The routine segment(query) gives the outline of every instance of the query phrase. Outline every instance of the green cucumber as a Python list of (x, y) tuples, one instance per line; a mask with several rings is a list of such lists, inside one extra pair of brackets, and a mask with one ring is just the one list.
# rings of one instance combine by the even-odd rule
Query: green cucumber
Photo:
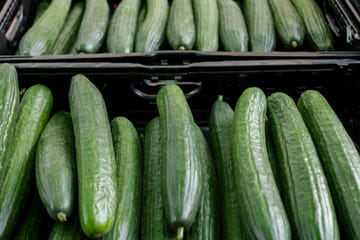
[(221, 220), (223, 224), (222, 239), (242, 239), (241, 228), (239, 204), (235, 190), (233, 169), (231, 160), (230, 147), (231, 128), (233, 120), (234, 112), (230, 105), (226, 102), (222, 100), (222, 96), (219, 96), (218, 100), (214, 102), (211, 109), (209, 125), (209, 132), (211, 143), (211, 148), (213, 153), (217, 178), (219, 186), (220, 207), (221, 213)]
[(140, 233), (140, 215), (141, 205), (142, 177), (142, 155), (140, 141), (137, 131), (131, 122), (127, 119), (123, 117), (117, 117), (111, 121), (111, 128), (115, 151), (117, 170), (118, 201), (116, 218), (112, 230), (102, 238), (106, 240), (131, 239), (139, 239)]
[(146, 12), (146, 16), (143, 22), (137, 32), (135, 44), (135, 48), (136, 52), (153, 52), (159, 50), (160, 47), (164, 40), (166, 31), (166, 27), (168, 16), (169, 8), (169, 4), (167, 0), (147, 0), (146, 3), (147, 8)]
[(203, 186), (202, 181), (204, 180), (202, 172), (197, 139), (194, 129), (194, 120), (184, 94), (178, 85), (172, 84), (164, 85), (159, 91), (156, 100), (159, 113), (162, 136), (162, 146), (163, 150), (162, 155), (162, 173), (163, 177), (161, 185), (165, 212), (167, 220), (171, 229), (177, 232), (177, 238), (182, 240), (184, 232), (189, 230), (193, 222), (200, 207), (203, 191)]
[(136, 32), (137, 19), (140, 9), (142, 0), (122, 0), (116, 9), (114, 13), (111, 18), (109, 25), (109, 30), (107, 36), (107, 48), (108, 52), (113, 53), (128, 53), (133, 52)]
[(117, 195), (116, 170), (115, 155), (112, 140), (110, 125), (108, 118), (106, 106), (102, 95), (98, 88), (87, 78), (83, 74), (78, 74), (73, 77), (70, 84), (69, 97), (70, 112), (72, 117), (75, 141), (78, 182), (78, 188), (79, 216), (82, 230), (89, 238), (97, 238), (101, 237), (110, 231), (115, 221), (117, 202)]
[(58, 221), (53, 224), (51, 228), (50, 233), (47, 239), (50, 240), (83, 240), (87, 239), (81, 230), (78, 214), (74, 214), (67, 222), (60, 222)]
[(195, 23), (193, 10), (192, 5), (192, 0), (173, 0), (171, 4), (167, 26), (167, 39), (171, 47), (175, 50), (191, 50), (195, 42), (196, 33), (195, 32)]
[(337, 215), (341, 229), (345, 232), (346, 239), (360, 239), (360, 156), (349, 135), (334, 111), (321, 93), (314, 90), (308, 90), (302, 93), (298, 101), (298, 108), (312, 137), (324, 169), (332, 195)]
[(106, 33), (110, 16), (110, 8), (107, 0), (85, 0), (85, 9), (84, 13), (78, 33), (76, 44), (76, 48), (78, 53), (82, 53), (93, 54), (98, 52), (102, 45), (106, 37)]
[(268, 0), (243, 0), (243, 11), (248, 32), (249, 40), (249, 47), (250, 51), (257, 52), (269, 52), (274, 50), (276, 46), (276, 35), (274, 22), (272, 14), (269, 5)]
[(284, 93), (278, 92), (267, 97), (270, 124), (273, 136), (280, 171), (280, 179), (283, 201), (289, 217), (293, 237), (297, 239), (340, 239), (338, 226), (334, 208), (328, 184), (315, 147), (310, 135), (293, 99)]
[(138, 17), (137, 20), (137, 30), (141, 28), (140, 27), (144, 21), (146, 17), (147, 10), (147, 6), (146, 2), (144, 2), (141, 7), (139, 11)]
[(275, 179), (276, 183), (277, 186), (281, 194), (280, 174), (277, 157), (272, 135), (270, 125), (268, 118), (266, 120), (265, 127), (266, 147), (268, 155), (268, 157), (271, 167), (272, 173)]
[(57, 39), (52, 48), (51, 53), (56, 55), (63, 54), (68, 54), (70, 51), (71, 47), (75, 44), (80, 25), (83, 15), (85, 7), (85, 3), (83, 2), (78, 2), (74, 4), (69, 13), (62, 29)]
[(76, 194), (76, 169), (74, 139), (72, 122), (70, 113), (66, 112), (58, 112), (52, 116), (44, 129), (38, 141), (36, 153), (35, 168), (37, 189), (49, 215), (56, 221), (65, 222), (72, 215), (73, 211)]
[(217, 5), (216, 0), (193, 0), (193, 5), (195, 21), (196, 31), (196, 35), (195, 46), (196, 50), (203, 51), (218, 51), (219, 39), (218, 33), (219, 29), (219, 20), (218, 9)]
[(47, 3), (49, 2), (43, 1), (39, 3), (36, 10), (35, 17), (33, 21), (33, 24), (37, 21), (46, 10), (49, 6), (51, 4)]
[(27, 89), (20, 103), (18, 116), (14, 129), (14, 133), (7, 156), (7, 160), (3, 167), (3, 175), (0, 188), (0, 239), (8, 239), (17, 226), (29, 194), (30, 187), (35, 178), (35, 157), (36, 145), (41, 134), (48, 120), (52, 107), (53, 99), (51, 91), (45, 85), (36, 84)]
[(25, 34), (20, 41), (18, 49), (19, 51), (19, 55), (30, 55), (32, 56), (49, 54), (64, 24), (69, 11), (71, 6), (71, 0), (53, 0), (50, 5), (42, 15), (31, 27)]
[(221, 42), (223, 47), (225, 51), (238, 52), (244, 52), (248, 51), (248, 34), (246, 25), (244, 17), (242, 12), (239, 6), (235, 1), (231, 0), (217, 0), (218, 7), (219, 13), (219, 33)]
[(162, 180), (161, 167), (161, 154), (162, 150), (161, 141), (161, 133), (159, 117), (154, 117), (146, 126), (145, 133), (144, 154), (143, 152), (144, 160), (143, 189), (142, 211), (141, 222), (141, 239), (146, 240), (154, 240), (152, 239), (160, 240), (175, 239), (175, 237), (168, 225), (164, 211), (164, 207), (160, 185)]
[(271, 168), (268, 158), (266, 146), (265, 135), (266, 97), (262, 90), (256, 87), (250, 87), (243, 92), (236, 103), (232, 128), (231, 143), (231, 155), (233, 167), (234, 180), (240, 206), (240, 219), (244, 229), (245, 239), (291, 239), (290, 226), (287, 217)]

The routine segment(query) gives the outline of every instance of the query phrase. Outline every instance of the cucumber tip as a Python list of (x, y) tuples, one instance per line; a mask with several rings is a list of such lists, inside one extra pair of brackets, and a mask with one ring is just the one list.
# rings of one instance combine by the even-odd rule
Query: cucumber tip
[(184, 227), (179, 227), (177, 230), (177, 234), (176, 239), (179, 240), (183, 240), (184, 236)]

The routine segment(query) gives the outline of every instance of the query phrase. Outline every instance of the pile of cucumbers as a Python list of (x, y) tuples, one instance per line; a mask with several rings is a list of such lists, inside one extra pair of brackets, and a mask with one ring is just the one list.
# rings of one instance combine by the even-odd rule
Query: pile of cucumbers
[(266, 52), (278, 50), (295, 51), (310, 49), (314, 51), (326, 51), (333, 50), (333, 43), (332, 34), (321, 10), (315, 0), (242, 0), (237, 2), (233, 0), (161, 0), (121, 0), (114, 10), (107, 0), (90, 0), (73, 2), (72, 0), (53, 0), (49, 2), (41, 2), (38, 6), (35, 19), (33, 24), (20, 41), (17, 54), (22, 55), (73, 54), (92, 54), (100, 52), (117, 53), (144, 52), (146, 53), (164, 49), (185, 50), (244, 52), (248, 51), (259, 52)]

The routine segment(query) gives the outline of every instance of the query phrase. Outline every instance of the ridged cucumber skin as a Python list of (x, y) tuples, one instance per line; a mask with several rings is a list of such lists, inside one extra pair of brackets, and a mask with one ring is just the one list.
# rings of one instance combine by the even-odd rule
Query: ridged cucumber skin
[(217, 5), (216, 0), (193, 0), (193, 7), (195, 20), (196, 34), (195, 45), (195, 49), (201, 51), (217, 51), (219, 46), (219, 20), (218, 9)]
[(146, 17), (147, 9), (147, 5), (146, 1), (144, 2), (143, 2), (141, 7), (139, 11), (139, 13), (137, 19), (137, 25), (136, 29), (139, 30)]
[(83, 240), (87, 239), (81, 229), (78, 215), (74, 214), (67, 222), (54, 222), (54, 223), (51, 228), (50, 233), (48, 237), (48, 240)]
[(142, 0), (122, 0), (116, 9), (110, 20), (108, 33), (107, 36), (107, 48), (108, 52), (113, 53), (128, 53), (133, 52), (134, 48), (135, 39), (136, 33), (137, 19), (140, 9)]
[(175, 237), (168, 225), (165, 214), (161, 190), (160, 186), (162, 181), (161, 168), (161, 151), (162, 153), (160, 122), (159, 117), (156, 117), (147, 124), (145, 131), (145, 139), (143, 156), (144, 156), (143, 190), (141, 230), (141, 239), (146, 240), (151, 240), (155, 239), (160, 240), (175, 239)]
[(314, 0), (292, 0), (292, 4), (293, 3), (298, 13), (302, 19), (304, 23), (306, 31), (305, 36), (306, 34), (306, 39), (315, 51), (327, 51), (333, 49), (332, 41), (332, 37), (330, 29), (321, 10), (317, 4)]
[(215, 169), (214, 164), (208, 144), (203, 134), (201, 129), (196, 125), (194, 125), (194, 132), (196, 132), (199, 149), (202, 167), (203, 167), (203, 194), (201, 202), (201, 205), (194, 222), (190, 229), (186, 239), (192, 240), (205, 239), (210, 240), (214, 240), (221, 239), (221, 230), (219, 206), (219, 200), (218, 198), (219, 194), (217, 181)]
[(89, 238), (98, 238), (104, 235), (110, 231), (114, 223), (116, 214), (117, 202), (117, 196), (116, 169), (115, 156), (111, 133), (110, 123), (108, 119), (106, 106), (102, 95), (98, 88), (84, 75), (78, 74), (73, 77), (70, 84), (69, 97), (70, 112), (72, 117), (75, 141), (78, 182), (78, 190), (79, 216), (82, 230)]
[(195, 123), (185, 96), (180, 87), (174, 84), (169, 84), (162, 87), (159, 91), (156, 99), (159, 115), (162, 134), (162, 146), (163, 150), (162, 161), (162, 175), (163, 177), (161, 187), (166, 217), (171, 229), (176, 232), (189, 230), (193, 222), (200, 207), (203, 191), (203, 177), (201, 164), (201, 160), (199, 154), (197, 137), (193, 126)]
[(195, 25), (194, 14), (192, 6), (192, 0), (173, 0), (170, 7), (169, 17), (167, 25), (167, 39), (172, 49), (177, 50), (191, 50), (194, 46), (196, 34), (195, 29)]
[(238, 202), (233, 179), (234, 179), (233, 169), (231, 159), (230, 148), (231, 128), (234, 115), (234, 111), (228, 103), (219, 99), (213, 103), (210, 114), (209, 127), (210, 145), (213, 155), (219, 189), (220, 207), (221, 216), (220, 217), (222, 224), (222, 239), (242, 239), (241, 228), (239, 204)]
[(51, 53), (52, 54), (56, 55), (67, 54), (69, 53), (71, 48), (76, 41), (79, 29), (82, 19), (85, 7), (85, 3), (83, 2), (78, 2), (74, 4), (69, 13), (61, 31), (52, 48)]
[(249, 50), (253, 52), (267, 52), (274, 51), (276, 46), (276, 35), (274, 22), (273, 18), (268, 1), (269, 0), (244, 0), (242, 6), (243, 11), (248, 32), (249, 40)]
[(36, 152), (35, 167), (36, 184), (41, 199), (48, 213), (54, 221), (66, 222), (73, 212), (77, 189), (76, 184), (76, 170), (75, 147), (72, 122), (70, 113), (61, 111), (54, 114), (47, 123), (38, 141)]
[(285, 47), (286, 49), (291, 50), (297, 50), (302, 47), (305, 36), (305, 26), (300, 16), (291, 1), (292, 0), (268, 0), (269, 4), (272, 14), (274, 22), (276, 32), (279, 39)]
[[(18, 81), (17, 72), (16, 68), (12, 65), (5, 63), (0, 66), (0, 130), (0, 172), (6, 160), (6, 152), (8, 151), (13, 134), (14, 128), (16, 122), (17, 114), (19, 106), (20, 97)], [(1, 180), (0, 183), (1, 186)]]
[(236, 52), (244, 52), (248, 51), (248, 34), (246, 25), (244, 17), (242, 12), (239, 6), (235, 1), (231, 0), (217, 0), (217, 2), (219, 13), (219, 34), (222, 45), (225, 51)]
[(271, 167), (268, 159), (265, 138), (266, 97), (262, 90), (256, 87), (250, 87), (245, 90), (238, 99), (234, 112), (231, 140), (231, 155), (233, 167), (234, 180), (240, 206), (240, 219), (243, 226), (244, 239), (290, 239), (291, 235), (289, 222), (274, 178), (271, 171)]
[(166, 26), (168, 18), (169, 4), (167, 0), (147, 0), (146, 4), (147, 6), (146, 16), (138, 31), (136, 36), (135, 47), (136, 52), (153, 52), (159, 50), (159, 49), (165, 38), (166, 32)]
[(102, 46), (105, 39), (109, 21), (110, 17), (110, 8), (107, 0), (85, 0), (85, 9), (78, 33), (76, 43), (76, 48), (78, 53), (94, 54), (98, 52)]
[(338, 226), (335, 212), (329, 187), (319, 158), (316, 149), (309, 132), (293, 99), (284, 93), (278, 92), (268, 96), (268, 108), (269, 116), (275, 147), (277, 153), (282, 187), (282, 195), (284, 204), (288, 214), (292, 230), (293, 237), (297, 239), (340, 239)]
[(35, 157), (36, 145), (41, 134), (48, 120), (52, 107), (53, 99), (51, 91), (45, 85), (36, 84), (27, 89), (19, 105), (19, 111), (14, 130), (13, 136), (7, 156), (8, 160), (4, 166), (0, 190), (0, 239), (8, 239), (17, 226), (19, 220), (29, 194), (30, 187), (35, 178)]
[(116, 219), (112, 229), (102, 239), (109, 240), (132, 239), (139, 239), (140, 233), (141, 200), (142, 184), (142, 154), (139, 136), (133, 124), (126, 117), (117, 117), (111, 121), (111, 128), (114, 145), (117, 168), (117, 173), (118, 199)]
[(321, 93), (314, 90), (308, 90), (302, 93), (298, 101), (298, 108), (312, 137), (318, 153), (330, 187), (336, 212), (341, 230), (344, 231), (347, 239), (360, 239), (360, 230), (358, 226), (360, 226), (360, 157), (351, 139), (346, 130), (334, 111)]
[(37, 21), (46, 10), (49, 7), (50, 3), (43, 1), (39, 3), (36, 10), (35, 17), (33, 21), (33, 24)]
[(49, 6), (39, 19), (37, 20), (25, 34), (20, 41), (18, 49), (19, 51), (19, 55), (29, 55), (33, 56), (50, 54), (53, 46), (65, 22), (67, 16), (70, 9), (72, 0), (53, 0)]

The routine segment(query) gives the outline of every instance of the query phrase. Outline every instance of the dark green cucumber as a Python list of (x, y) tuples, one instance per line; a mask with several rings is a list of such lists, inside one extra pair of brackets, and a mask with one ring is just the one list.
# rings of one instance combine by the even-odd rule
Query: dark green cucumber
[(14, 129), (14, 133), (7, 156), (7, 160), (3, 167), (2, 179), (0, 189), (0, 239), (8, 239), (17, 226), (26, 202), (32, 182), (35, 180), (35, 157), (36, 145), (41, 134), (48, 120), (52, 107), (53, 99), (51, 91), (45, 85), (36, 84), (27, 89), (20, 103), (18, 116)]
[(195, 21), (196, 31), (196, 35), (195, 46), (196, 50), (203, 51), (217, 51), (219, 43), (219, 20), (218, 9), (217, 5), (216, 0), (193, 0), (193, 5)]
[(167, 0), (147, 0), (146, 2), (147, 8), (146, 12), (146, 16), (143, 22), (138, 30), (136, 37), (135, 48), (136, 52), (153, 52), (158, 50), (163, 42), (165, 37), (166, 31), (166, 27), (168, 16), (169, 8), (169, 4)]
[(74, 138), (72, 122), (70, 113), (66, 112), (58, 112), (52, 116), (44, 129), (38, 141), (36, 154), (35, 167), (37, 189), (49, 215), (56, 221), (65, 222), (72, 215), (73, 211), (76, 194), (76, 170)]
[(238, 202), (234, 184), (234, 178), (232, 170), (233, 169), (231, 160), (230, 147), (231, 128), (233, 120), (234, 112), (230, 105), (226, 102), (222, 100), (222, 96), (220, 96), (218, 100), (212, 105), (209, 124), (209, 132), (211, 143), (211, 149), (213, 153), (219, 190), (220, 204), (222, 226), (222, 239), (241, 239), (241, 228), (239, 204)]
[(327, 101), (318, 91), (313, 90), (309, 90), (302, 93), (298, 101), (298, 108), (312, 137), (323, 166), (329, 185), (332, 195), (336, 211), (340, 226), (345, 233), (346, 239), (360, 239), (360, 157), (352, 140), (341, 122)]
[(273, 51), (276, 46), (276, 35), (273, 17), (269, 5), (268, 0), (243, 0), (243, 11), (248, 32), (249, 40), (249, 50), (255, 52), (266, 52)]
[(142, 155), (140, 141), (137, 131), (131, 122), (127, 119), (123, 117), (117, 117), (111, 121), (111, 128), (115, 151), (117, 170), (118, 201), (116, 218), (112, 230), (102, 238), (106, 240), (131, 239), (139, 239), (140, 233), (141, 193), (142, 189)]
[(137, 19), (140, 9), (142, 0), (122, 0), (112, 16), (109, 24), (109, 28), (107, 36), (107, 48), (108, 52), (113, 53), (128, 53), (133, 52), (136, 32)]
[(244, 52), (248, 50), (248, 34), (247, 29), (243, 15), (241, 10), (239, 6), (235, 1), (231, 0), (217, 0), (218, 7), (219, 13), (219, 33), (221, 42), (223, 47), (225, 51), (238, 52)]
[(302, 47), (305, 35), (305, 27), (303, 22), (297, 11), (291, 1), (292, 0), (268, 0), (270, 8), (272, 12), (273, 20), (274, 18), (275, 29), (278, 35), (279, 39), (285, 47), (286, 49), (291, 50), (296, 50)]
[(302, 19), (304, 23), (306, 31), (306, 38), (307, 40), (314, 50), (319, 51), (327, 51), (333, 49), (332, 41), (332, 37), (330, 29), (321, 10), (317, 4), (314, 0), (292, 0), (293, 3), (298, 13)]
[(42, 15), (31, 27), (25, 34), (20, 41), (18, 51), (19, 49), (19, 55), (42, 55), (49, 54), (65, 22), (67, 16), (70, 9), (71, 4), (72, 0), (53, 0), (50, 5)]
[(290, 227), (284, 207), (277, 187), (272, 172), (267, 153), (265, 137), (266, 97), (262, 90), (256, 87), (252, 87), (246, 89), (241, 95), (238, 100), (235, 108), (232, 128), (231, 145), (231, 155), (233, 167), (234, 180), (240, 206), (240, 219), (244, 229), (245, 239), (291, 239)]
[(79, 74), (73, 77), (70, 85), (69, 96), (70, 112), (72, 117), (75, 141), (76, 156), (78, 180), (78, 189), (79, 215), (82, 231), (89, 237), (94, 238), (98, 238), (104, 235), (110, 231), (115, 221), (117, 202), (117, 195), (116, 170), (115, 155), (112, 140), (110, 124), (108, 118), (106, 106), (102, 95), (98, 88), (83, 75)]
[(275, 148), (271, 131), (270, 124), (268, 118), (266, 120), (265, 127), (266, 147), (268, 155), (268, 157), (271, 167), (272, 173), (274, 177), (278, 188), (281, 194), (281, 189), (279, 168), (279, 164), (277, 159), (276, 152)]
[(152, 239), (160, 240), (175, 239), (175, 237), (168, 225), (167, 222), (163, 206), (163, 202), (160, 185), (162, 180), (161, 169), (161, 151), (162, 153), (160, 122), (159, 117), (156, 117), (148, 123), (145, 130), (144, 157), (143, 191), (141, 226), (141, 239), (146, 240), (154, 240)]
[(219, 198), (219, 193), (215, 170), (214, 164), (209, 147), (205, 138), (200, 128), (195, 125), (194, 130), (197, 135), (198, 146), (200, 154), (202, 169), (203, 167), (203, 194), (200, 208), (198, 212), (195, 220), (186, 239), (192, 240), (205, 239), (210, 240), (214, 240), (221, 239), (220, 225)]
[[(0, 66), (0, 169), (1, 173), (2, 166), (7, 159), (6, 154), (9, 148), (13, 133), (17, 115), (19, 105), (20, 97), (18, 82), (17, 72), (16, 68), (12, 65), (5, 63)], [(0, 178), (0, 186), (1, 184), (1, 176)]]
[(66, 222), (54, 222), (54, 223), (51, 228), (50, 233), (47, 239), (50, 240), (83, 240), (87, 239), (81, 229), (78, 214), (76, 213)]
[(177, 237), (181, 240), (185, 230), (189, 230), (195, 218), (200, 206), (203, 193), (203, 178), (196, 134), (194, 130), (194, 120), (184, 94), (180, 88), (174, 84), (168, 84), (161, 88), (157, 95), (156, 101), (159, 113), (162, 136), (162, 146), (163, 150), (162, 157), (162, 171), (163, 179), (161, 184), (164, 206), (167, 220), (171, 229), (177, 232)]
[(167, 39), (171, 47), (175, 50), (191, 50), (195, 42), (196, 33), (195, 32), (195, 23), (193, 10), (192, 5), (192, 0), (173, 0), (171, 4), (167, 26)]
[(83, 53), (92, 54), (97, 53), (102, 46), (106, 36), (106, 33), (110, 16), (110, 8), (107, 0), (85, 0), (85, 9), (78, 34), (76, 44), (76, 48), (78, 53)]
[(293, 99), (284, 93), (277, 92), (267, 98), (270, 124), (273, 136), (280, 172), (281, 185), (283, 201), (288, 214), (293, 236), (296, 239), (340, 239), (337, 221), (331, 195), (326, 178), (313, 142), (299, 111)]
[(77, 36), (82, 19), (85, 7), (85, 3), (83, 2), (78, 2), (74, 4), (69, 13), (62, 29), (57, 39), (52, 48), (51, 53), (56, 55), (63, 54), (68, 54), (70, 51), (71, 47), (75, 44), (77, 37)]
[(34, 24), (41, 16), (46, 10), (49, 6), (51, 4), (47, 3), (49, 2), (44, 1), (40, 2), (36, 10), (35, 17), (33, 23)]

